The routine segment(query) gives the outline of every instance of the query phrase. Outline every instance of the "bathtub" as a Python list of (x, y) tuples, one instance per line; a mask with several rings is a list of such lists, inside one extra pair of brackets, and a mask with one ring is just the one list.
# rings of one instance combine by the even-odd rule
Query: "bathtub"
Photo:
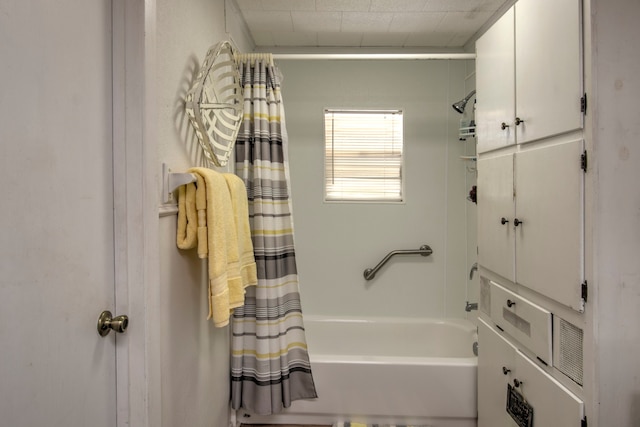
[(260, 416), (238, 411), (238, 422), (282, 424), (330, 424), (339, 421), (385, 424), (409, 424), (433, 427), (476, 427), (477, 408), (476, 399), (477, 358), (474, 354), (474, 344), (477, 340), (476, 326), (464, 319), (436, 319), (384, 318), (363, 319), (304, 316), (311, 364), (319, 399), (296, 401), (283, 413), (270, 416)]

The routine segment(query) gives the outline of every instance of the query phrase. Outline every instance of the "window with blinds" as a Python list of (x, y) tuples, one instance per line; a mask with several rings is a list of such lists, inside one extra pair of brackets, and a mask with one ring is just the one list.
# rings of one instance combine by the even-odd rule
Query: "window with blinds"
[(403, 202), (403, 197), (403, 114), (401, 110), (341, 110), (325, 109), (325, 201), (364, 201)]

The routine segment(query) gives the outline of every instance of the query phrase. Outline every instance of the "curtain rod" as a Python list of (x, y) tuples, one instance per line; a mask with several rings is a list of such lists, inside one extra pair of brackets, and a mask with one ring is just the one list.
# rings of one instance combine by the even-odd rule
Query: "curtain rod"
[(433, 53), (381, 54), (292, 54), (278, 54), (274, 53), (272, 58), (282, 60), (369, 60), (435, 60), (452, 59), (456, 60), (463, 59), (475, 59), (475, 53)]

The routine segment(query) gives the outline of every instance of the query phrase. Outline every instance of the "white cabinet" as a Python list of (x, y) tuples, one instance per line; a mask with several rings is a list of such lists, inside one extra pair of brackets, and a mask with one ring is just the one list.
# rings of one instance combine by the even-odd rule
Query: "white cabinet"
[(515, 6), (516, 117), (525, 121), (516, 127), (516, 139), (519, 144), (582, 128), (581, 99), (584, 95), (582, 83), (582, 61), (581, 0), (519, 0)]
[(510, 372), (514, 367), (516, 348), (493, 330), (479, 318), (478, 327), (478, 337), (479, 341), (478, 358), (478, 427), (499, 427), (516, 425), (506, 411), (506, 396), (507, 386), (513, 379)]
[(493, 157), (480, 157), (478, 164), (478, 259), (481, 266), (511, 281), (527, 287), (578, 311), (583, 310), (583, 301), (581, 293), (583, 280), (583, 171), (581, 166), (584, 142), (580, 139), (542, 147), (529, 147), (516, 153)]
[(584, 173), (580, 166), (580, 160), (583, 153), (583, 140), (577, 140), (543, 148), (538, 148), (517, 153), (515, 159), (516, 202), (515, 217), (520, 223), (516, 231), (516, 281), (575, 310), (583, 310), (583, 303), (581, 292), (584, 272), (583, 265), (583, 193)]
[(491, 318), (496, 325), (528, 349), (537, 357), (549, 366), (553, 365), (552, 354), (552, 315), (550, 311), (524, 298), (493, 282), (489, 282), (491, 303), (490, 314)]
[(582, 400), (556, 380), (514, 346), (480, 318), (478, 328), (479, 346), (478, 367), (478, 427), (512, 427), (517, 425), (507, 411), (508, 384), (512, 387), (518, 395), (533, 410), (533, 425), (548, 427), (580, 427), (584, 418), (584, 405)]
[(515, 132), (510, 125), (515, 116), (515, 90), (514, 9), (512, 6), (476, 43), (476, 84), (477, 88), (476, 101), (476, 120), (477, 152), (483, 152), (510, 145), (515, 144)]
[(513, 226), (514, 208), (514, 199), (513, 154), (490, 158), (480, 158), (477, 163), (478, 176), (477, 183), (478, 259), (479, 264), (509, 280), (515, 282), (515, 230)]
[[(564, 318), (579, 319), (585, 303), (584, 252), (584, 178), (586, 155), (582, 129), (586, 98), (583, 86), (582, 19), (581, 0), (518, 0), (476, 43), (476, 98), (478, 237), (478, 260), (481, 270), (478, 376), (478, 426), (483, 427), (512, 427), (529, 424), (508, 413), (508, 398), (533, 412), (533, 427), (580, 427), (584, 419), (584, 406), (573, 383), (567, 382), (567, 377), (582, 385), (582, 324), (569, 324)], [(571, 325), (564, 329), (576, 333), (563, 340), (561, 327), (554, 330), (554, 321)]]
[(584, 405), (581, 399), (571, 392), (550, 376), (535, 363), (520, 352), (516, 352), (514, 375), (514, 384), (520, 384), (518, 388), (524, 397), (534, 410), (535, 426), (558, 427), (581, 426), (584, 418)]
[(517, 143), (523, 143), (538, 140), (582, 128), (581, 100), (583, 96), (581, 33), (581, 13), (580, 0), (518, 0), (476, 43), (476, 81), (477, 85), (476, 106), (476, 116), (478, 143), (477, 152), (481, 153)]

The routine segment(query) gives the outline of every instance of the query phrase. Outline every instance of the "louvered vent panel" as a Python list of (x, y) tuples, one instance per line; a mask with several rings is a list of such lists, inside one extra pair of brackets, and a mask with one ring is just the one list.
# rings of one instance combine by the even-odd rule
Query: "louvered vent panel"
[(577, 383), (583, 385), (583, 330), (572, 324), (560, 318), (558, 323), (559, 345), (558, 360), (556, 368)]

